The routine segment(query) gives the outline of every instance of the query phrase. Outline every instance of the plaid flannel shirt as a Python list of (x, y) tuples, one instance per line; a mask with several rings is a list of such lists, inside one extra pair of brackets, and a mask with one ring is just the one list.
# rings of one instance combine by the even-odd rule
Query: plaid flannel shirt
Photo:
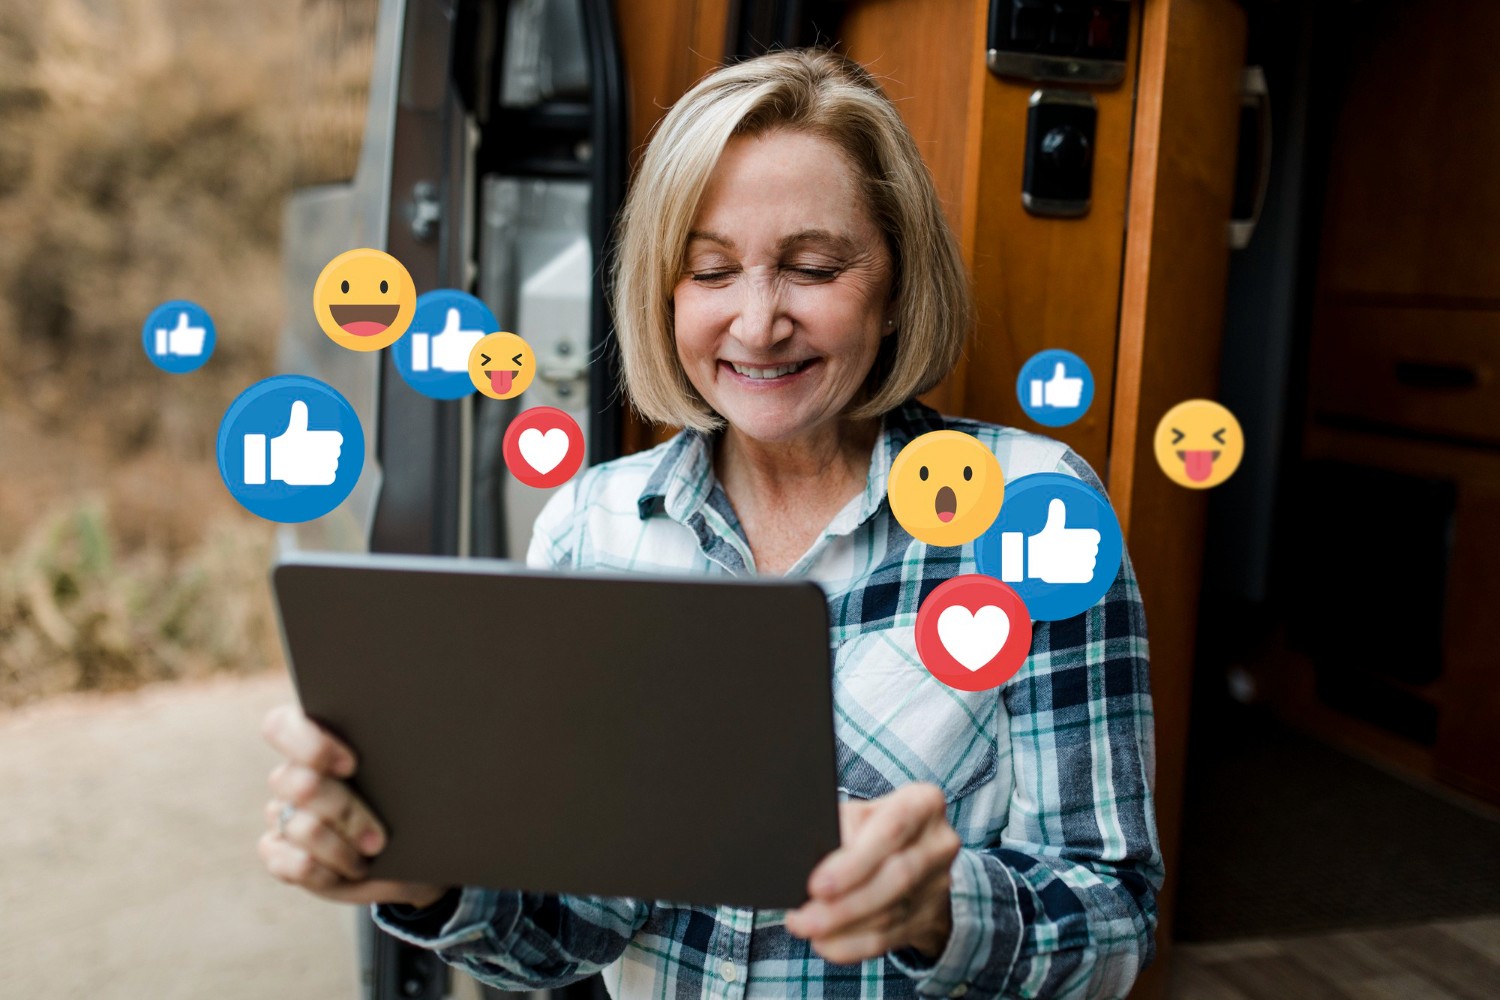
[[(783, 928), (784, 911), (686, 906), (633, 899), (527, 893), (466, 886), (427, 914), (384, 905), (373, 907), (376, 923), (496, 987), (514, 990), (552, 988), (601, 971), (612, 996), (638, 998), (793, 996), (848, 998), (911, 996), (1067, 998), (1122, 997), (1155, 953), (1156, 898), (1163, 876), (1153, 805), (1154, 747), (1145, 619), (1128, 555), (1112, 588), (1096, 606), (1069, 620), (1035, 623), (1031, 653), (1017, 674), (999, 689), (966, 694), (939, 683), (923, 668), (915, 650), (914, 623), (920, 603), (940, 582), (976, 570), (973, 546), (933, 547), (914, 540), (891, 516), (885, 494), (890, 464), (907, 440), (944, 427), (972, 434), (995, 452), (1007, 481), (1035, 472), (1066, 472), (1103, 491), (1091, 468), (1064, 444), (1019, 430), (948, 417), (913, 402), (887, 415), (873, 452), (865, 490), (842, 509), (787, 575), (815, 579), (829, 598), (839, 798), (874, 799), (909, 781), (933, 782), (946, 792), (948, 818), (964, 843), (951, 869), (952, 933), (936, 961), (905, 948), (852, 966), (827, 963)], [(588, 469), (558, 491), (538, 520), (527, 561), (534, 566), (620, 571), (746, 575), (755, 571), (744, 533), (712, 470), (710, 438), (685, 431), (654, 449)]]

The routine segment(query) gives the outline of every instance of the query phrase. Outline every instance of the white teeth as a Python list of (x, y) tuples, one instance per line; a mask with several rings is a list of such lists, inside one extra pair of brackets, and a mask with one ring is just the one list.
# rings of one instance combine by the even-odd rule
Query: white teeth
[(731, 362), (731, 367), (739, 374), (756, 379), (772, 379), (791, 373), (802, 367), (802, 362), (788, 364), (770, 368), (760, 368), (747, 366)]

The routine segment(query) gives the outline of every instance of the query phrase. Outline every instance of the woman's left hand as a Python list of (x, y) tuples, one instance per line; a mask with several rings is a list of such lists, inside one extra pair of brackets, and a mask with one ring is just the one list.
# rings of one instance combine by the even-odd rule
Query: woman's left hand
[(950, 867), (961, 846), (961, 838), (946, 820), (944, 793), (934, 784), (915, 783), (875, 800), (840, 803), (841, 847), (826, 856), (809, 877), (809, 901), (786, 915), (787, 932), (810, 941), (815, 953), (834, 964), (849, 964), (879, 956), (892, 949), (910, 946), (934, 960), (945, 949), (951, 929)]

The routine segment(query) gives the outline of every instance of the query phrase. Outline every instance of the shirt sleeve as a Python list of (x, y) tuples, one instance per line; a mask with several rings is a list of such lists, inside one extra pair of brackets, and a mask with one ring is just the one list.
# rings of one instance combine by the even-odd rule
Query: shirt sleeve
[[(501, 990), (518, 991), (556, 988), (597, 973), (616, 960), (650, 915), (650, 904), (627, 898), (527, 893), (467, 886), (456, 888), (426, 910), (380, 903), (371, 908), (373, 922), (399, 939), (434, 952), (442, 961), (463, 969), (480, 981)], [(580, 479), (577, 475), (551, 497), (535, 524), (526, 562), (532, 568), (563, 568), (573, 564), (581, 532)]]
[(422, 916), (401, 917), (388, 903), (372, 907), (373, 922), (399, 939), (434, 952), (442, 961), (463, 969), (481, 982), (502, 990), (519, 991), (560, 987), (598, 973), (615, 960), (650, 916), (650, 905), (635, 899), (500, 891), (467, 886), (460, 891), (455, 912), (436, 933), (421, 925)]
[[(1009, 723), (1013, 789), (995, 844), (961, 849), (951, 869), (952, 932), (944, 952), (933, 961), (908, 948), (889, 953), (890, 960), (910, 978), (921, 996), (1080, 999), (1123, 997), (1155, 954), (1156, 898), (1164, 877), (1152, 793), (1156, 774), (1145, 617), (1134, 572), (1127, 553), (1113, 586), (1093, 608), (1068, 620), (1035, 623), (1032, 652), (1025, 667), (1000, 692)], [(1079, 477), (1102, 492), (1102, 485), (1083, 461), (1069, 453), (1057, 469)]]

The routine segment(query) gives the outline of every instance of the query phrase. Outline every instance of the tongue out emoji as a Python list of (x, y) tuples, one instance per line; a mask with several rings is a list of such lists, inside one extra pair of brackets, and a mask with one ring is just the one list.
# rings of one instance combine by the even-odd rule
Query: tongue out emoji
[(1222, 454), (1219, 450), (1177, 450), (1177, 456), (1184, 461), (1187, 476), (1196, 483), (1206, 481), (1211, 474), (1213, 462)]
[(473, 385), (484, 395), (493, 399), (512, 399), (527, 390), (536, 373), (536, 361), (532, 348), (520, 337), (510, 332), (497, 332), (486, 335), (474, 344), (469, 352), (468, 372)]

